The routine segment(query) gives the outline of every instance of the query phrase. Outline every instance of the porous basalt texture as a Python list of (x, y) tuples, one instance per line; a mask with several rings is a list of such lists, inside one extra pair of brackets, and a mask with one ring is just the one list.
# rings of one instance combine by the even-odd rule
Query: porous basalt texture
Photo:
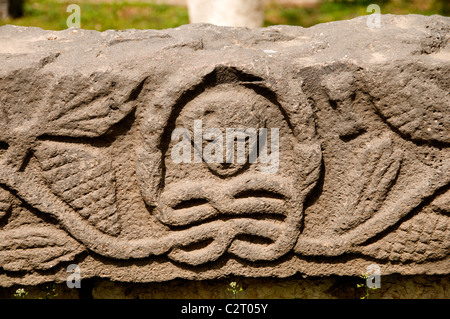
[[(7, 287), (16, 284), (34, 285), (49, 281), (63, 282), (68, 278), (67, 265), (78, 264), (82, 278), (100, 277), (123, 282), (159, 282), (178, 278), (196, 280), (221, 278), (228, 275), (250, 277), (288, 277), (298, 273), (310, 276), (351, 276), (363, 274), (374, 263), (382, 275), (448, 275), (450, 268), (450, 79), (450, 18), (438, 16), (381, 16), (381, 28), (369, 28), (364, 17), (306, 28), (285, 26), (254, 29), (220, 27), (209, 25), (189, 25), (167, 30), (133, 30), (100, 32), (77, 29), (54, 31), (12, 26), (0, 27), (0, 285)], [(258, 143), (257, 151), (268, 145), (271, 156), (278, 150), (277, 162), (264, 161), (260, 151), (252, 162), (250, 153), (244, 162), (219, 163), (208, 160), (207, 151), (217, 157), (229, 129), (243, 129), (246, 151)], [(266, 129), (269, 138), (263, 146), (261, 134), (253, 141), (250, 133)], [(188, 149), (189, 157), (179, 161), (172, 156)], [(194, 133), (200, 129), (203, 134), (198, 144)], [(189, 135), (189, 144), (179, 144), (184, 135)]]

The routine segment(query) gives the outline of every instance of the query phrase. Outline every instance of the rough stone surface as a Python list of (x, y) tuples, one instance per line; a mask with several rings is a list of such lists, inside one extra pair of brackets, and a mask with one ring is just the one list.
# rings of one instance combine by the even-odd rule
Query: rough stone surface
[[(98, 32), (83, 30), (46, 31), (36, 28), (1, 26), (0, 30), (0, 286), (35, 285), (49, 281), (64, 282), (68, 276), (67, 266), (74, 263), (80, 266), (82, 279), (97, 277), (124, 282), (155, 282), (176, 279), (215, 279), (230, 275), (248, 277), (288, 277), (297, 274), (312, 276), (353, 276), (363, 274), (370, 264), (378, 264), (382, 275), (441, 275), (450, 273), (450, 225), (450, 80), (449, 17), (402, 16), (382, 15), (381, 28), (368, 28), (364, 17), (306, 28), (281, 26), (258, 29), (231, 28), (208, 25), (190, 25), (168, 30), (135, 30)], [(202, 120), (202, 129), (215, 128), (225, 132), (227, 128), (279, 129), (279, 167), (265, 175), (263, 161), (223, 164), (208, 162), (205, 157), (191, 163), (176, 163), (171, 155), (179, 144), (170, 137), (176, 127), (196, 132), (196, 120)], [(211, 148), (206, 138), (197, 145)]]

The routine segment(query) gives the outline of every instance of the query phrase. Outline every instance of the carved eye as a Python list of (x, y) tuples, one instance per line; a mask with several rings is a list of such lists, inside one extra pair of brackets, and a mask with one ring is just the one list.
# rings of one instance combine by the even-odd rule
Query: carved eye
[(9, 145), (7, 143), (0, 141), (0, 156), (4, 154), (9, 147)]
[(9, 146), (6, 142), (0, 141), (0, 149), (7, 149)]

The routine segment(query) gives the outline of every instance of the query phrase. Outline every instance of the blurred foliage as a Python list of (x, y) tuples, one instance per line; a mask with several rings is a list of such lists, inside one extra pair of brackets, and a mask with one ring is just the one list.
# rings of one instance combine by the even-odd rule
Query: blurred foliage
[[(22, 18), (0, 20), (0, 25), (9, 24), (40, 27), (44, 29), (58, 30), (67, 29), (66, 21), (71, 13), (66, 12), (67, 6), (72, 3), (78, 4), (81, 9), (81, 28), (90, 29), (101, 31), (109, 29), (162, 29), (180, 26), (189, 22), (187, 7), (149, 3), (145, 1), (133, 0), (128, 1), (112, 0), (40, 0), (36, 1), (25, 0)], [(437, 14), (449, 16), (450, 0), (323, 0), (314, 6), (306, 7), (301, 7), (282, 5), (271, 2), (266, 9), (265, 26), (280, 24), (297, 25), (307, 27), (320, 23), (353, 18), (362, 15), (367, 15), (366, 9), (369, 4), (374, 3), (380, 6), (382, 14), (411, 14), (409, 13), (428, 15)]]
[(434, 15), (432, 14), (449, 15), (449, 6), (450, 0), (359, 0), (335, 0), (333, 1), (321, 1), (317, 6), (300, 8), (302, 7), (289, 7), (283, 6), (273, 3), (268, 6), (266, 10), (266, 17), (265, 26), (280, 24), (297, 25), (307, 27), (321, 23), (354, 18), (358, 16), (370, 14), (366, 11), (369, 4), (379, 4), (382, 14), (398, 14), (400, 15), (411, 14)]
[(52, 30), (61, 30), (67, 28), (66, 21), (71, 13), (66, 11), (68, 5), (74, 3), (79, 5), (81, 10), (81, 28), (103, 31), (109, 29), (161, 29), (177, 27), (181, 25), (189, 22), (187, 10), (185, 7), (139, 2), (115, 1), (95, 1), (83, 0), (79, 1), (63, 0), (42, 0), (36, 1), (26, 0), (24, 6), (24, 14), (22, 18), (12, 19), (0, 20), (0, 25), (9, 24), (24, 26), (34, 26)]

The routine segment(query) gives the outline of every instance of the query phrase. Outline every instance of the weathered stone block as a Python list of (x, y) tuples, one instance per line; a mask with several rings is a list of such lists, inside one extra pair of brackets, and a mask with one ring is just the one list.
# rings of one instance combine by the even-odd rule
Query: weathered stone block
[(253, 30), (202, 25), (191, 25), (165, 30), (90, 31), (73, 29), (55, 31), (9, 26), (0, 27), (0, 285), (26, 284), (33, 285), (52, 280), (63, 283), (68, 276), (67, 265), (78, 264), (82, 278), (101, 277), (124, 282), (154, 282), (175, 279), (212, 279), (230, 275), (253, 277), (288, 277), (298, 273), (312, 276), (361, 275), (371, 263), (379, 265), (381, 274), (448, 274), (450, 241), (450, 172), (449, 17), (397, 16), (383, 15), (381, 28), (368, 28), (364, 17), (306, 28), (278, 26)]

